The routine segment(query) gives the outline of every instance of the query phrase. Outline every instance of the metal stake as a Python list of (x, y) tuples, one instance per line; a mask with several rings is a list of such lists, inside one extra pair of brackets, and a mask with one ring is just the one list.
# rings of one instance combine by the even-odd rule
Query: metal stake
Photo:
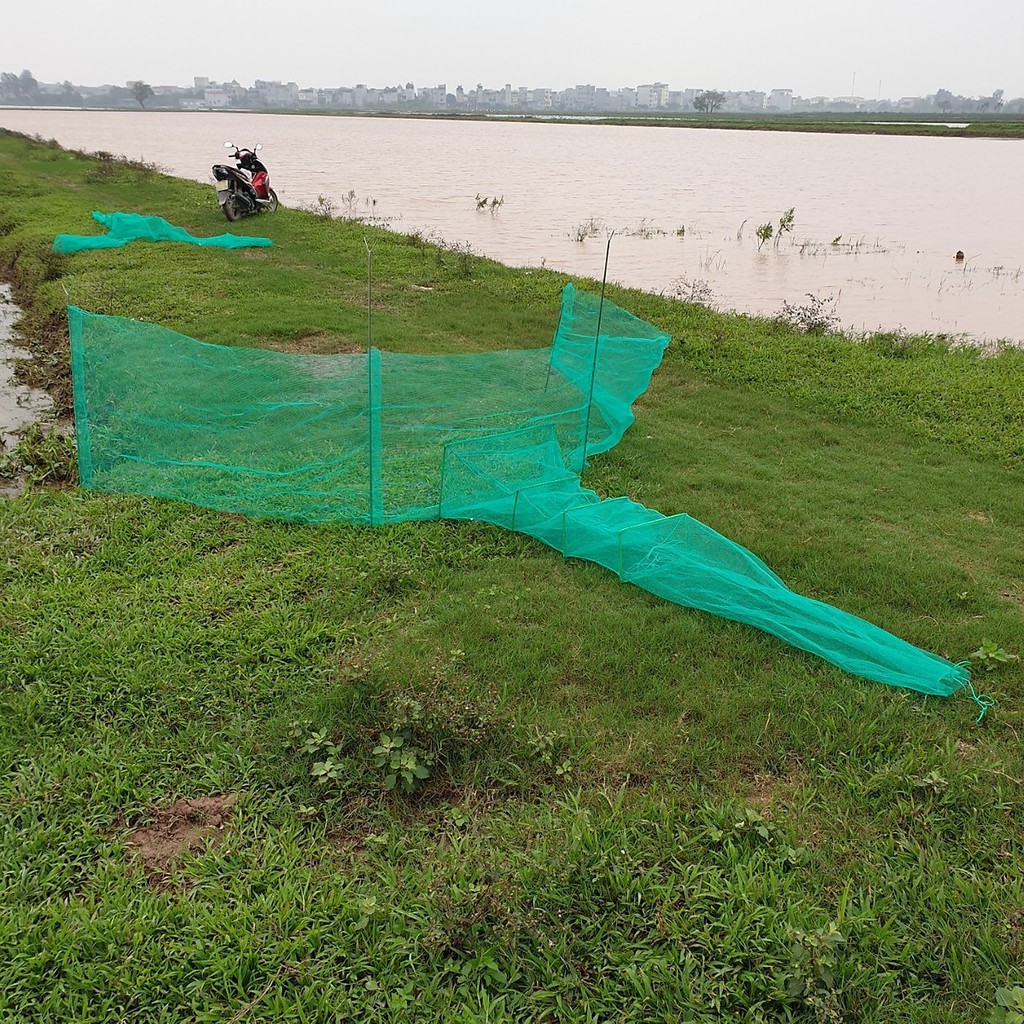
[(583, 448), (580, 473), (581, 477), (586, 468), (586, 455), (595, 383), (600, 335), (611, 241), (615, 232), (611, 231), (609, 235), (606, 250), (599, 307), (595, 337), (594, 354), (590, 386), (590, 390), (583, 441)]
[(372, 250), (364, 235), (363, 239), (367, 254), (367, 345), (368, 351), (372, 346), (372, 308), (371, 304), (372, 298)]

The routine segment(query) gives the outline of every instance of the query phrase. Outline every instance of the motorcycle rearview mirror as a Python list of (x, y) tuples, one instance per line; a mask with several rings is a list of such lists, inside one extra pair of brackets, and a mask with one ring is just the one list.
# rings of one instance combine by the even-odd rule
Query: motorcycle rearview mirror
[(233, 149), (234, 147), (233, 143), (229, 142), (226, 141), (224, 144), (224, 148), (229, 149)]
[(257, 143), (255, 147), (255, 151), (258, 152), (263, 148), (262, 143)]

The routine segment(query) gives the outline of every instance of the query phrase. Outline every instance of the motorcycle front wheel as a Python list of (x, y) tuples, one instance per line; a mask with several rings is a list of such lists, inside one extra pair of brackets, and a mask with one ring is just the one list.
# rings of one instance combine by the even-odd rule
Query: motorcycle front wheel
[(268, 193), (270, 201), (263, 208), (272, 213), (278, 209), (279, 203), (276, 192), (271, 188)]
[(229, 196), (223, 206), (223, 211), (225, 216), (228, 221), (233, 222), (237, 221), (243, 216), (243, 212), (237, 199), (233, 196)]

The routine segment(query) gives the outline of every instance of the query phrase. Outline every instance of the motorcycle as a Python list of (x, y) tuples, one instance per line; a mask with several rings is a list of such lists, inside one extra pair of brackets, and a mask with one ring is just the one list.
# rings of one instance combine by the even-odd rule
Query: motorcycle
[(214, 165), (212, 169), (216, 184), (218, 202), (227, 220), (233, 222), (245, 216), (264, 210), (275, 212), (279, 204), (278, 197), (270, 185), (269, 173), (257, 155), (263, 147), (261, 143), (250, 149), (240, 148), (229, 142), (225, 142), (224, 147), (233, 151), (230, 155), (237, 163), (236, 167), (224, 164)]

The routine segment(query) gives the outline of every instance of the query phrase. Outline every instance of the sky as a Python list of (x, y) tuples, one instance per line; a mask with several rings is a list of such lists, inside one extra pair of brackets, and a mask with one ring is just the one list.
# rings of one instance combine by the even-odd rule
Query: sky
[(886, 98), (933, 93), (940, 87), (965, 96), (987, 96), (1000, 87), (1007, 98), (1024, 96), (1024, 0), (866, 0), (840, 4), (832, 0), (730, 0), (723, 3), (650, 0), (634, 5), (618, 0), (516, 0), (505, 3), (430, 3), (425, 0), (253, 0), (243, 7), (214, 0), (178, 0), (154, 5), (128, 0), (7, 0), (0, 15), (0, 70), (18, 72), (27, 67), (39, 81), (70, 81), (82, 85), (119, 84), (139, 78), (153, 85), (189, 85), (195, 75), (250, 85), (256, 78), (296, 82), (301, 87), (414, 84), (497, 88), (506, 84), (562, 89), (579, 83), (616, 88), (660, 81), (674, 89), (705, 88), (726, 90), (788, 88), (803, 96)]

